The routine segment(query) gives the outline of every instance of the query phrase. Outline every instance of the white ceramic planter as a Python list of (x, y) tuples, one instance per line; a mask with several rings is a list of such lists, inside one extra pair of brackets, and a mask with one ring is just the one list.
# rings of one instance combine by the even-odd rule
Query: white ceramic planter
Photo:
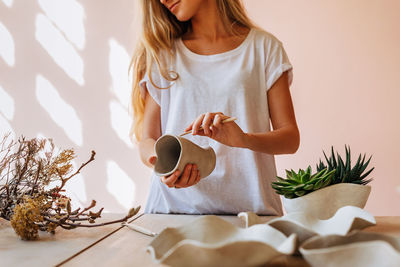
[(200, 173), (200, 178), (203, 178), (207, 176), (214, 170), (216, 162), (216, 156), (214, 150), (210, 147), (203, 148), (183, 137), (168, 134), (162, 136), (156, 141), (155, 148), (157, 159), (154, 169), (155, 173), (159, 176), (169, 176), (178, 169), (182, 173), (187, 163), (196, 164)]
[(314, 217), (321, 219), (327, 219), (333, 216), (340, 207), (347, 206), (355, 206), (360, 208), (364, 208), (371, 190), (371, 187), (367, 185), (361, 185), (349, 183), (340, 183), (320, 189), (301, 197), (290, 199), (283, 198), (283, 204), (287, 213), (298, 212), (303, 212)]
[(173, 266), (257, 266), (263, 264), (276, 257), (284, 254), (289, 255), (295, 251), (296, 247), (296, 235), (286, 236), (277, 230), (267, 225), (257, 225), (247, 228), (240, 228), (216, 216), (209, 215), (200, 217), (189, 224), (176, 228), (166, 228), (151, 242), (147, 248), (155, 262)]
[[(368, 212), (360, 208), (352, 206), (346, 206), (339, 209), (334, 216), (327, 220), (322, 220), (308, 214), (301, 212), (290, 213), (284, 216), (272, 220), (266, 223), (288, 236), (295, 233), (298, 237), (300, 244), (315, 235), (330, 235), (334, 234), (341, 235), (345, 235), (354, 230), (359, 230), (376, 224), (375, 218)], [(240, 213), (238, 216), (246, 221), (246, 225), (250, 225), (262, 220), (262, 219), (253, 213)]]
[(360, 232), (357, 231), (346, 236), (339, 236), (335, 235), (325, 236), (317, 236), (310, 239), (303, 244), (300, 248), (300, 252), (311, 266), (342, 267), (364, 267), (368, 266), (391, 267), (396, 267), (400, 266), (400, 238), (391, 236), (374, 233)]

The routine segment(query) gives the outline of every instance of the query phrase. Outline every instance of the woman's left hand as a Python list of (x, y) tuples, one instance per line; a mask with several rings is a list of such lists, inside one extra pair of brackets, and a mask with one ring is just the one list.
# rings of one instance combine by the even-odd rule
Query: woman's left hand
[(225, 123), (222, 123), (223, 120), (229, 118), (229, 117), (220, 112), (212, 113), (211, 112), (202, 114), (191, 123), (184, 131), (192, 131), (193, 135), (207, 136), (223, 144), (234, 147), (244, 147), (245, 140), (245, 134), (242, 130), (234, 121)]

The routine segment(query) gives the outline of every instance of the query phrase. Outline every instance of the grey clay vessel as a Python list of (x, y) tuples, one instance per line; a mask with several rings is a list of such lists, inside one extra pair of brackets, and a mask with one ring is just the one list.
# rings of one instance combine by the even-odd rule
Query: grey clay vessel
[(196, 164), (200, 174), (200, 178), (207, 177), (214, 170), (216, 162), (216, 156), (214, 150), (210, 147), (203, 148), (199, 146), (187, 139), (179, 136), (171, 135), (166, 134), (160, 137), (156, 142), (155, 147), (155, 151), (157, 155), (157, 160), (154, 169), (157, 176), (169, 176), (178, 169), (182, 173), (187, 163)]

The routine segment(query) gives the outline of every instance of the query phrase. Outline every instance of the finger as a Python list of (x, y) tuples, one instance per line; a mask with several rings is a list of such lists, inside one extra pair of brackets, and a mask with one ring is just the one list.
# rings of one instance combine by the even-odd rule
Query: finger
[(198, 134), (200, 127), (203, 121), (204, 116), (206, 115), (204, 114), (201, 115), (197, 118), (193, 124), (192, 129), (192, 134), (194, 135)]
[(197, 165), (194, 164), (192, 168), (192, 170), (190, 176), (188, 180), (187, 185), (188, 186), (194, 185), (194, 183), (197, 177), (198, 173)]
[(178, 170), (176, 170), (173, 174), (167, 177), (161, 177), (161, 181), (169, 187), (174, 187), (176, 181), (179, 177), (180, 175), (180, 171)]
[(194, 123), (193, 121), (187, 128), (186, 127), (184, 131), (186, 132), (187, 131), (191, 131), (193, 126), (193, 122)]
[(210, 113), (206, 113), (206, 114), (203, 120), (202, 127), (205, 135), (209, 136), (210, 134), (211, 136), (210, 126), (212, 123), (214, 118), (214, 114)]
[(194, 183), (195, 184), (199, 183), (200, 179), (202, 179), (200, 177), (200, 173), (198, 170), (198, 174)]
[(217, 114), (214, 119), (213, 123), (213, 127), (214, 125), (217, 129), (218, 128), (222, 125), (222, 116), (221, 114)]
[(187, 164), (184, 169), (182, 176), (175, 182), (175, 186), (182, 187), (186, 187), (186, 186), (188, 182), (189, 177), (190, 179), (190, 175), (192, 168), (192, 164)]
[(211, 127), (211, 131), (212, 133), (210, 137), (213, 138), (218, 134), (219, 129), (213, 125)]

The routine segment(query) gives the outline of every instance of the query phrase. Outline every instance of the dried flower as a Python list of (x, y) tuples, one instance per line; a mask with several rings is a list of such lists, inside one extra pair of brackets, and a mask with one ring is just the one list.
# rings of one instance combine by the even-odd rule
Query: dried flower
[(11, 224), (15, 231), (22, 239), (27, 240), (35, 240), (38, 236), (38, 232), (39, 228), (38, 223), (43, 221), (43, 217), (41, 215), (41, 198), (35, 199), (25, 198), (23, 202), (17, 205), (14, 209), (14, 213), (10, 220)]
[[(96, 227), (126, 221), (138, 213), (140, 207), (131, 209), (126, 217), (117, 220), (98, 224), (94, 221), (101, 216), (103, 208), (95, 212), (90, 210), (96, 206), (96, 201), (92, 200), (91, 204), (83, 209), (72, 210), (70, 198), (64, 194), (64, 187), (67, 182), (79, 173), (88, 164), (93, 161), (96, 154), (93, 150), (89, 160), (81, 165), (77, 170), (73, 171), (72, 161), (75, 157), (74, 149), (66, 149), (57, 154), (52, 139), (36, 139), (26, 140), (23, 136), (16, 141), (8, 141), (9, 135), (6, 135), (0, 143), (0, 178), (0, 217), (11, 220), (11, 224), (17, 234), (23, 239), (32, 240), (38, 238), (38, 230), (54, 233), (56, 228), (73, 229), (79, 227)], [(58, 182), (58, 186), (48, 189), (50, 182)], [(86, 221), (90, 224), (82, 224)]]

